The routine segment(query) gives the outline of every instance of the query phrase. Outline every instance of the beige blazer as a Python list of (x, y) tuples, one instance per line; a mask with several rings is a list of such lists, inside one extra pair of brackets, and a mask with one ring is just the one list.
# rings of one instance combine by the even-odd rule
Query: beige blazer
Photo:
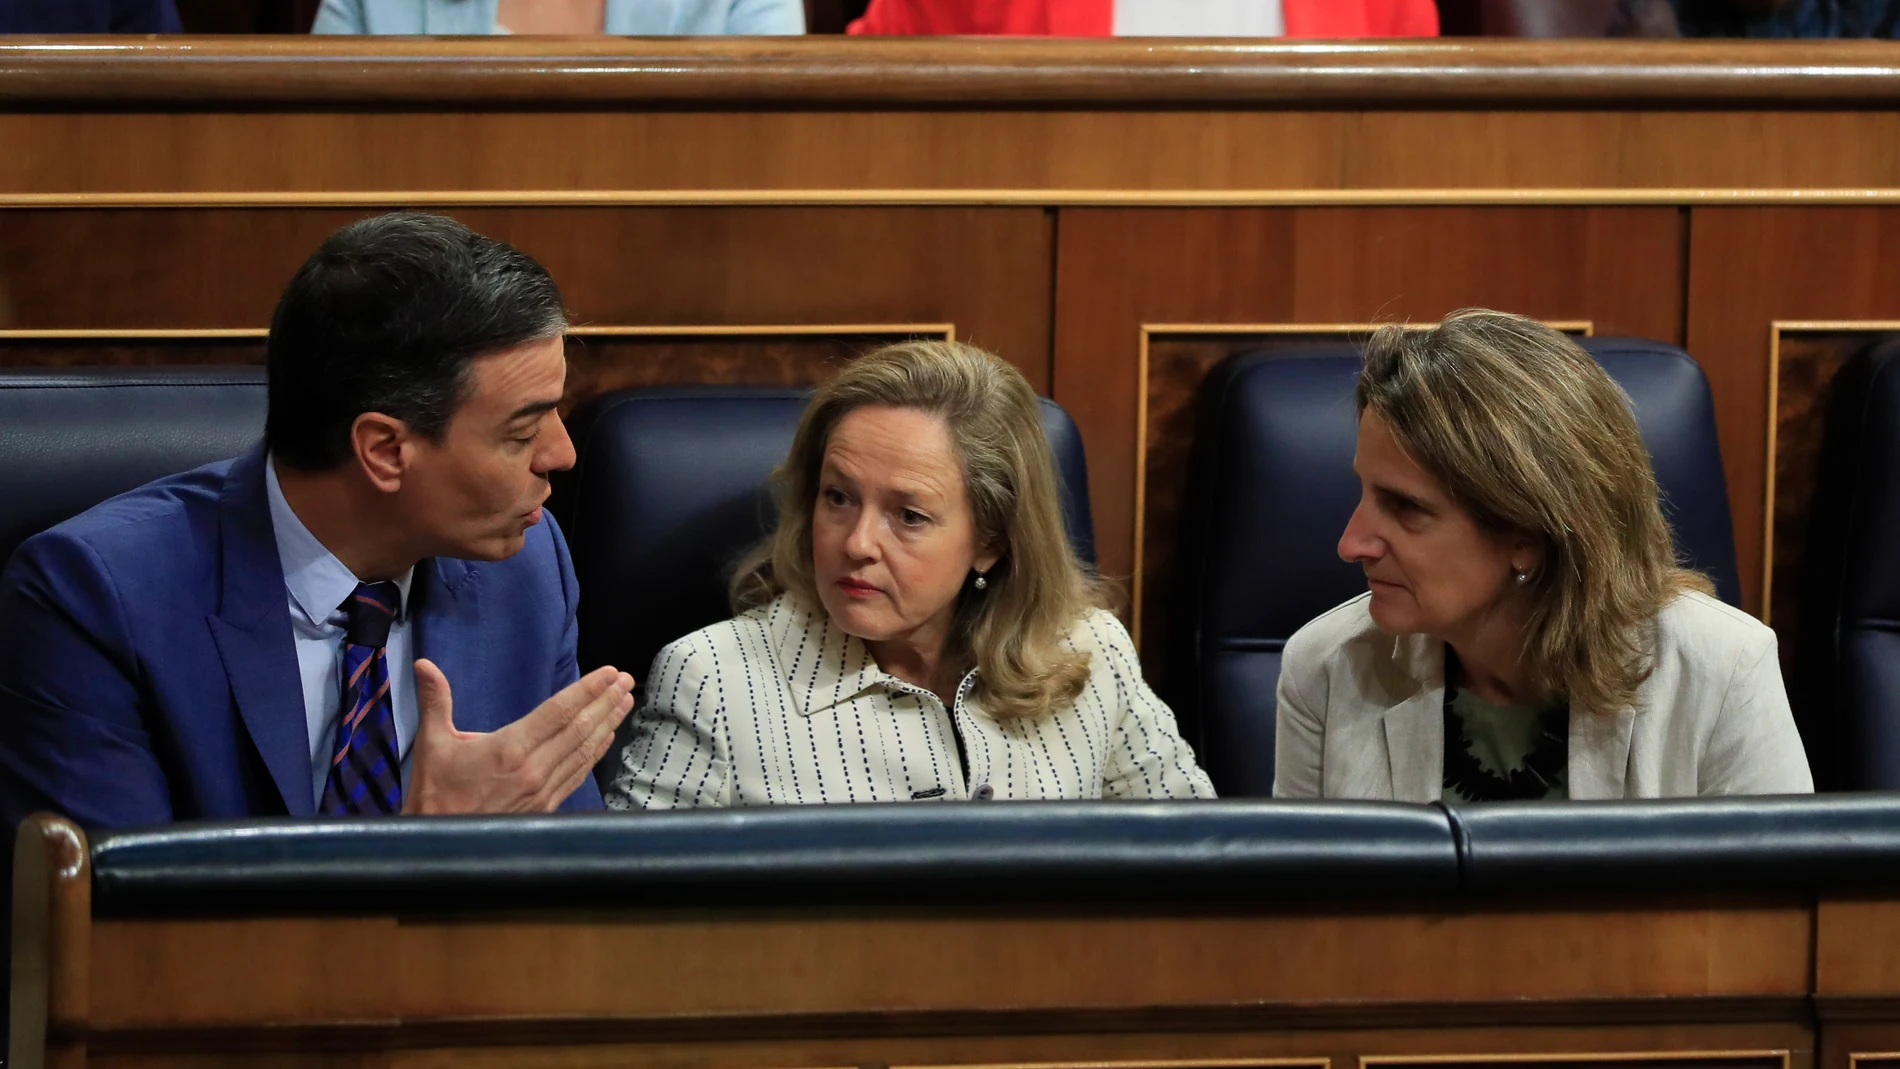
[[(1712, 598), (1690, 593), (1673, 601), (1658, 617), (1655, 667), (1633, 706), (1610, 715), (1571, 716), (1567, 788), (1572, 799), (1598, 799), (1811, 793), (1811, 776), (1780, 677), (1776, 635), (1759, 621)], [(1275, 796), (1431, 802), (1442, 798), (1443, 763), (1444, 643), (1419, 635), (1393, 637), (1374, 625), (1365, 593), (1300, 628), (1285, 647), (1277, 691)]]

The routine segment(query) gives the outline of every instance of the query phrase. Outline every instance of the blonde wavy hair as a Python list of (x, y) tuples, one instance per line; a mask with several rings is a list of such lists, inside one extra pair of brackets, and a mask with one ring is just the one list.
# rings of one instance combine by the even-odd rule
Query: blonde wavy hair
[(1686, 591), (1713, 592), (1707, 576), (1679, 567), (1651, 461), (1625, 393), (1592, 358), (1563, 333), (1525, 317), (1481, 309), (1457, 311), (1435, 329), (1413, 333), (1388, 325), (1370, 339), (1356, 393), (1359, 412), (1376, 411), (1402, 449), (1445, 487), (1451, 497), (1486, 530), (1530, 537), (1543, 547), (1543, 560), (1526, 582), (1532, 607), (1523, 638), (1522, 663), (1540, 693), (1567, 696), (1574, 708), (1608, 714), (1630, 705), (1653, 667), (1655, 621), (1662, 608)]
[(881, 348), (853, 361), (817, 390), (802, 417), (786, 461), (772, 476), (779, 516), (776, 531), (742, 560), (728, 591), (736, 613), (761, 605), (789, 590), (814, 608), (822, 605), (813, 578), (812, 520), (829, 436), (845, 414), (866, 405), (916, 409), (943, 419), (958, 455), (979, 545), (993, 546), (1002, 557), (986, 575), (987, 591), (976, 591), (967, 579), (956, 602), (944, 663), (978, 670), (974, 696), (993, 717), (1026, 719), (1066, 708), (1080, 695), (1089, 674), (1089, 654), (1065, 646), (1070, 631), (1089, 610), (1104, 604), (1099, 582), (1079, 561), (1065, 533), (1052, 455), (1042, 427), (1036, 394), (1018, 370), (984, 350), (954, 342), (910, 341)]

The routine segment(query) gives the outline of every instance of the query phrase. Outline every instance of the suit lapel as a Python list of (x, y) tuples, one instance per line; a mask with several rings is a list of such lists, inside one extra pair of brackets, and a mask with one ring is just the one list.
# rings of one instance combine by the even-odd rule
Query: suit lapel
[(1567, 792), (1570, 799), (1619, 799), (1624, 797), (1636, 710), (1626, 706), (1614, 716), (1575, 712), (1569, 717), (1569, 749), (1567, 761), (1568, 780)]
[[(453, 696), (459, 685), (469, 685), (481, 675), (476, 662), (484, 656), (475, 583), (469, 582), (471, 567), (467, 561), (435, 557), (418, 563), (412, 588), (410, 608), (416, 658), (427, 657), (446, 675)], [(466, 701), (456, 703), (456, 726), (466, 731), (490, 731), (501, 725), (486, 723), (471, 714), (478, 710), (495, 708), (495, 703)]]
[(265, 454), (260, 444), (235, 462), (227, 476), (220, 507), (221, 591), (218, 613), (208, 619), (240, 716), (290, 814), (306, 817), (315, 813), (307, 718), (288, 606), (288, 595), (270, 519), (263, 469)]
[(1391, 798), (1400, 801), (1427, 803), (1442, 798), (1444, 754), (1443, 706), (1445, 693), (1443, 644), (1420, 636), (1403, 636), (1395, 639), (1394, 667), (1400, 670), (1393, 683), (1406, 697), (1388, 710), (1383, 719), (1391, 782)]

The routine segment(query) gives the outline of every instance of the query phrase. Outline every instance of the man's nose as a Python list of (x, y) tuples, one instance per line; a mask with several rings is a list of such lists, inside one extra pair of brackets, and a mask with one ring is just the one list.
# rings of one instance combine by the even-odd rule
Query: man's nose
[(544, 444), (536, 458), (535, 471), (540, 474), (572, 468), (577, 461), (577, 454), (570, 436), (565, 428), (564, 421), (556, 414), (551, 414), (544, 435)]

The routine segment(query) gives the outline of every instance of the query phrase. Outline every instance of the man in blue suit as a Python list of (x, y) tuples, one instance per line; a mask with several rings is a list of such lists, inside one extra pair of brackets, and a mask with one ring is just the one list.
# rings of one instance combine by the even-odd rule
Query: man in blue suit
[(0, 577), (0, 803), (7, 830), (33, 810), (53, 810), (102, 828), (204, 818), (587, 810), (602, 806), (590, 773), (631, 704), (631, 678), (608, 667), (580, 679), (576, 662), (576, 584), (561, 532), (542, 511), (550, 472), (571, 466), (575, 454), (555, 408), (563, 393), (565, 320), (557, 287), (537, 262), (443, 217), (402, 213), (364, 220), (335, 233), (297, 273), (277, 306), (268, 342), (269, 402), (265, 441), (243, 456), (157, 481), (100, 505), (24, 543)]

